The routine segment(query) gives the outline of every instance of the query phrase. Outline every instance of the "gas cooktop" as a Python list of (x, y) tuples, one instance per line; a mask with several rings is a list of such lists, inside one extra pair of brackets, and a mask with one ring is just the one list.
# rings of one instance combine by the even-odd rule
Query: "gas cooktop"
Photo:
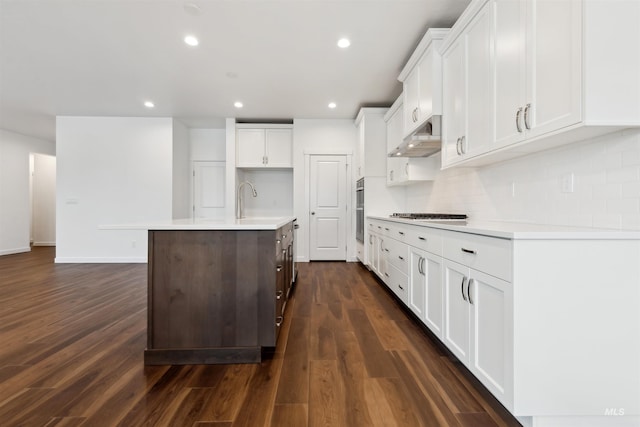
[(467, 219), (467, 215), (463, 214), (456, 214), (434, 213), (394, 213), (390, 216), (393, 218), (396, 218), (418, 220), (428, 220), (441, 221), (446, 220), (463, 221)]

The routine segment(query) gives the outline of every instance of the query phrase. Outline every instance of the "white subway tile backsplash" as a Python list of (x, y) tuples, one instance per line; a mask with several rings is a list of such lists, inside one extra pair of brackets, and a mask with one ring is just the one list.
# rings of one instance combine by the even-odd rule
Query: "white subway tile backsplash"
[[(640, 129), (629, 129), (623, 131), (497, 164), (475, 169), (454, 168), (440, 172), (435, 181), (426, 184), (414, 185), (407, 193), (407, 206), (409, 211), (441, 211), (466, 213), (473, 218), (491, 220), (495, 219), (556, 225), (574, 225), (621, 229), (640, 229)], [(563, 177), (573, 173), (574, 192), (563, 192)], [(515, 197), (512, 191), (512, 183), (515, 183)]]

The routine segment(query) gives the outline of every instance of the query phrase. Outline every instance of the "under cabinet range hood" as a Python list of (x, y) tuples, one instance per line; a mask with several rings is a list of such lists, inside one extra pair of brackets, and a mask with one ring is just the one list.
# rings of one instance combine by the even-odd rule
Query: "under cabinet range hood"
[(435, 115), (426, 121), (424, 126), (418, 129), (413, 133), (404, 139), (402, 143), (394, 150), (388, 153), (388, 157), (427, 157), (432, 155), (441, 151), (441, 116)]

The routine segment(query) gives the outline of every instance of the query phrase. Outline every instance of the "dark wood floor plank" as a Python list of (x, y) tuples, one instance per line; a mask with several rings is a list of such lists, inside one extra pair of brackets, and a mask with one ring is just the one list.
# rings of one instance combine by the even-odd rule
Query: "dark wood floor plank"
[(306, 427), (308, 420), (308, 409), (306, 404), (276, 404), (274, 408), (273, 414), (271, 422), (271, 427)]
[(289, 335), (289, 343), (285, 354), (276, 397), (276, 404), (285, 404), (302, 403), (306, 404), (308, 402), (309, 378), (309, 337), (310, 333), (309, 328), (309, 318), (303, 317), (298, 317), (292, 323)]
[(451, 361), (449, 352), (411, 318), (389, 291), (360, 264), (335, 262), (300, 263), (297, 283), (290, 299), (277, 346), (260, 365), (144, 366), (142, 360), (146, 342), (147, 266), (143, 264), (54, 264), (55, 248), (34, 248), (32, 252), (0, 257), (0, 425), (55, 426), (198, 426), (202, 427), (263, 426), (368, 426), (402, 427), (414, 425), (517, 426), (517, 422), (460, 364)]
[(346, 420), (345, 391), (343, 381), (339, 374), (338, 363), (334, 360), (312, 360), (310, 363), (310, 381), (309, 404), (309, 427), (345, 426), (348, 425)]

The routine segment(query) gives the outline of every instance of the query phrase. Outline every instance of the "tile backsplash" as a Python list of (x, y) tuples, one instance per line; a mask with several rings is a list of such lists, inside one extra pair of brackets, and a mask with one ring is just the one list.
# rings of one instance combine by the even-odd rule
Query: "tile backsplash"
[(630, 230), (640, 230), (640, 129), (628, 129), (608, 135), (480, 168), (454, 168), (440, 172), (434, 181), (410, 185), (406, 190), (407, 211), (430, 211), (466, 213), (472, 218), (486, 220), (501, 220), (542, 224), (583, 226)]

